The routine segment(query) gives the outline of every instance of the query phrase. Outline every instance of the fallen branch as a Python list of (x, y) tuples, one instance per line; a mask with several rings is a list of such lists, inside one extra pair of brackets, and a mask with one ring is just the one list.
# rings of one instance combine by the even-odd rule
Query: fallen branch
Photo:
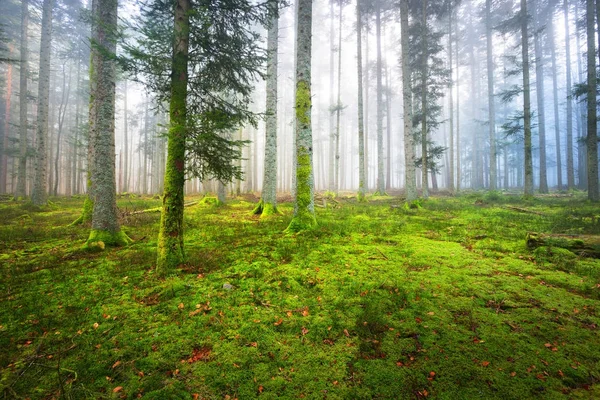
[(526, 238), (526, 243), (529, 248), (536, 248), (542, 246), (557, 247), (567, 249), (583, 257), (600, 258), (600, 236), (596, 235), (579, 235), (557, 234), (542, 234), (534, 232), (528, 232)]
[[(154, 208), (148, 209), (131, 212), (129, 215), (135, 215), (147, 213), (161, 212), (162, 211), (162, 207), (156, 207)], [(187, 207), (192, 206), (198, 204), (198, 201), (195, 201), (191, 202), (184, 204), (184, 207)]]
[(536, 215), (543, 216), (546, 214), (537, 211), (531, 210), (513, 206), (506, 206), (506, 208), (511, 210), (523, 213), (535, 214)]

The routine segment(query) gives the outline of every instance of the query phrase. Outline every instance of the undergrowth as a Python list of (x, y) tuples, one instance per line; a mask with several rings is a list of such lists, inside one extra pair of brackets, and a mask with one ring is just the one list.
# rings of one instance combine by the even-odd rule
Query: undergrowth
[(124, 230), (135, 242), (129, 246), (92, 254), (81, 250), (91, 227), (69, 225), (79, 214), (83, 200), (57, 198), (50, 209), (33, 210), (21, 203), (0, 203), (0, 397), (10, 399), (106, 399), (115, 398), (184, 399), (262, 398), (393, 399), (437, 398), (454, 399), (598, 398), (599, 354), (600, 263), (557, 248), (526, 249), (526, 232), (600, 234), (599, 209), (581, 198), (537, 198), (525, 201), (495, 192), (491, 194), (472, 193), (450, 198), (433, 198), (409, 207), (393, 197), (374, 198), (368, 204), (338, 197), (338, 207), (317, 208), (318, 228), (293, 235), (284, 233), (292, 214), (292, 204), (279, 204), (281, 214), (265, 220), (251, 214), (254, 204), (237, 198), (220, 207), (198, 204), (185, 209), (186, 262), (176, 276), (160, 280), (154, 272), (159, 214), (133, 212), (158, 207), (161, 200), (130, 197), (120, 198)]

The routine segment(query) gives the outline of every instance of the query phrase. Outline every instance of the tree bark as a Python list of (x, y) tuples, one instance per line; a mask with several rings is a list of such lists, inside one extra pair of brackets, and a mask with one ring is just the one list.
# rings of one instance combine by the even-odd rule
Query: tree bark
[(377, 133), (377, 193), (382, 196), (385, 192), (384, 166), (383, 143), (383, 99), (382, 76), (382, 60), (381, 37), (381, 0), (376, 0), (376, 32), (377, 54), (377, 62), (376, 60), (377, 74), (376, 78), (377, 80)]
[(567, 97), (566, 101), (567, 105), (566, 112), (566, 116), (567, 166), (567, 190), (573, 190), (575, 186), (574, 169), (573, 138), (573, 108), (571, 95), (572, 87), (571, 78), (572, 80), (571, 63), (570, 39), (569, 20), (569, 5), (568, 0), (564, 0), (565, 41), (566, 63), (566, 87)]
[(490, 148), (490, 179), (489, 186), (490, 190), (497, 190), (497, 165), (496, 142), (495, 102), (494, 91), (494, 68), (493, 57), (492, 34), (491, 7), (491, 0), (486, 0), (486, 31), (487, 53), (487, 67), (488, 99), (488, 121)]
[(562, 157), (560, 133), (558, 90), (558, 81), (555, 38), (554, 24), (553, 19), (553, 14), (550, 12), (548, 23), (549, 30), (548, 34), (551, 53), (552, 74), (554, 115), (555, 141), (555, 150), (557, 174), (557, 184), (558, 190), (562, 190), (563, 185), (562, 172)]
[(454, 89), (453, 80), (453, 58), (452, 35), (452, 5), (451, 2), (449, 6), (450, 8), (448, 18), (448, 46), (449, 68), (449, 74), (450, 78), (449, 85), (449, 168), (449, 188), (450, 193), (454, 193), (455, 187), (455, 175), (454, 170), (455, 166), (454, 139), (454, 110), (453, 93)]
[(528, 23), (527, 0), (520, 0), (521, 8), (521, 33), (523, 76), (523, 87), (524, 101), (523, 105), (524, 115), (524, 171), (525, 175), (524, 192), (524, 196), (533, 196), (533, 174), (532, 151), (531, 115), (530, 106), (530, 89), (529, 66), (528, 33)]
[(93, 187), (93, 199), (92, 226), (87, 243), (88, 248), (97, 247), (99, 242), (109, 245), (126, 245), (132, 241), (122, 231), (118, 220), (119, 216), (116, 201), (115, 146), (115, 107), (116, 63), (111, 56), (116, 53), (117, 31), (117, 13), (118, 5), (117, 0), (98, 0), (95, 18), (98, 20), (94, 25), (92, 53), (98, 53), (91, 59), (96, 62), (89, 67), (96, 71), (90, 84), (91, 107), (95, 108), (96, 118), (90, 122), (90, 140), (94, 150), (93, 163), (91, 167), (91, 179)]
[(270, 25), (268, 30), (267, 49), (268, 53), (267, 68), (266, 95), (266, 115), (265, 128), (266, 132), (265, 143), (264, 177), (261, 198), (259, 205), (255, 208), (255, 213), (265, 217), (277, 213), (277, 203), (276, 199), (277, 185), (277, 84), (278, 80), (277, 76), (278, 60), (278, 27), (277, 2), (271, 0), (272, 14), (270, 20)]
[(407, 201), (414, 201), (417, 197), (415, 170), (415, 155), (414, 157), (415, 148), (412, 129), (412, 101), (411, 74), (409, 56), (409, 28), (408, 19), (409, 7), (408, 0), (401, 0), (400, 4), (401, 26), (401, 50), (402, 54), (401, 61), (403, 92), (403, 130), (405, 165), (405, 188)]
[(311, 33), (312, 27), (312, 0), (298, 0), (298, 19), (296, 39), (296, 92), (295, 96), (296, 130), (296, 193), (294, 215), (286, 231), (292, 233), (316, 227), (316, 221), (314, 213), (314, 185), (312, 159), (313, 151), (311, 121), (311, 55), (312, 37)]
[(340, 175), (340, 128), (341, 106), (341, 90), (342, 54), (342, 33), (343, 9), (342, 0), (340, 0), (339, 3), (338, 48), (338, 78), (337, 93), (336, 116), (335, 145), (335, 163), (334, 186), (334, 192), (338, 192), (341, 184)]
[(428, 57), (427, 22), (427, 0), (422, 0), (422, 30), (423, 52), (422, 69), (421, 73), (422, 78), (421, 83), (421, 111), (422, 115), (421, 128), (421, 151), (422, 163), (421, 167), (422, 177), (422, 195), (425, 200), (429, 197), (428, 178), (428, 148), (427, 150), (428, 140), (427, 113), (428, 112), (427, 99)]
[(19, 100), (20, 106), (19, 139), (19, 153), (17, 185), (15, 194), (17, 198), (26, 196), (27, 155), (28, 139), (28, 120), (27, 116), (28, 106), (28, 76), (29, 72), (28, 59), (28, 30), (29, 14), (28, 10), (29, 0), (22, 0), (21, 9), (21, 51)]
[(357, 0), (356, 10), (357, 22), (357, 73), (358, 95), (358, 105), (357, 109), (358, 115), (358, 130), (359, 174), (359, 180), (358, 201), (365, 201), (366, 186), (365, 153), (364, 145), (365, 145), (364, 131), (363, 98), (363, 80), (362, 57), (362, 25), (361, 0)]
[(596, 59), (595, 32), (595, 0), (586, 0), (586, 20), (587, 42), (587, 141), (587, 156), (588, 200), (595, 202), (600, 201), (600, 196), (598, 180), (598, 149), (597, 126), (597, 97)]
[(172, 272), (184, 259), (183, 232), (184, 192), (185, 174), (185, 145), (187, 118), (187, 86), (188, 78), (189, 22), (190, 0), (177, 0), (174, 6), (174, 27), (175, 37), (172, 60), (171, 75), (170, 126), (168, 137), (168, 153), (165, 174), (165, 184), (158, 242), (157, 272), (162, 276)]
[(537, 108), (538, 126), (539, 148), (539, 192), (543, 194), (548, 192), (547, 173), (546, 150), (545, 115), (544, 92), (544, 78), (542, 40), (541, 28), (539, 22), (539, 15), (542, 11), (539, 6), (539, 0), (534, 3), (536, 6), (534, 9), (534, 46), (536, 73), (536, 88)]
[(47, 147), (46, 142), (48, 135), (48, 117), (49, 105), (51, 44), (53, 0), (44, 0), (43, 5), (43, 9), (41, 33), (38, 96), (37, 119), (35, 169), (34, 185), (31, 198), (33, 204), (37, 206), (43, 206), (47, 204), (47, 192), (46, 188), (47, 178)]

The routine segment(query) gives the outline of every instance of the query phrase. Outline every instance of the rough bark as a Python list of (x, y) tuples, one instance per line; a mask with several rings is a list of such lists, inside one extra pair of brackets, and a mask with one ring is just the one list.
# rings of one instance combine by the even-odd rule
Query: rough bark
[(568, 190), (573, 190), (575, 186), (574, 171), (573, 137), (573, 107), (571, 95), (572, 87), (571, 56), (570, 45), (569, 6), (568, 0), (564, 0), (564, 5), (565, 37), (566, 67), (566, 85), (567, 97), (566, 101), (567, 105), (566, 112), (566, 131), (567, 151), (567, 186)]
[(428, 138), (427, 115), (427, 90), (428, 62), (428, 52), (427, 27), (427, 0), (422, 0), (422, 23), (423, 27), (422, 31), (423, 51), (422, 71), (421, 90), (421, 111), (422, 115), (421, 126), (421, 154), (422, 162), (421, 166), (422, 180), (422, 195), (425, 200), (429, 197), (428, 170), (429, 167), (428, 162), (427, 146)]
[(407, 201), (414, 201), (417, 197), (414, 153), (415, 149), (412, 131), (412, 104), (411, 81), (411, 74), (409, 62), (409, 38), (408, 13), (409, 7), (408, 0), (401, 0), (400, 6), (401, 20), (401, 50), (402, 54), (401, 61), (403, 92), (403, 126), (404, 130), (403, 134), (404, 142), (405, 168), (405, 188)]
[[(272, 15), (270, 19), (270, 26), (268, 31), (267, 48), (268, 53), (266, 91), (266, 115), (265, 128), (266, 132), (265, 147), (264, 173), (263, 186), (260, 203), (255, 209), (255, 213), (265, 217), (277, 213), (277, 203), (276, 199), (277, 183), (277, 91), (278, 43), (278, 15)], [(277, 7), (275, 1), (273, 7)]]
[(528, 35), (527, 0), (520, 0), (521, 10), (521, 44), (523, 72), (523, 88), (524, 132), (524, 173), (525, 175), (524, 190), (524, 196), (533, 196), (533, 174), (532, 151), (531, 117), (530, 104), (530, 88), (529, 65)]
[(487, 54), (487, 68), (488, 100), (488, 120), (490, 151), (490, 182), (489, 186), (490, 190), (497, 190), (497, 162), (496, 145), (495, 108), (494, 85), (494, 69), (493, 56), (492, 35), (491, 4), (492, 0), (486, 0), (486, 32)]
[(316, 221), (314, 213), (314, 191), (312, 157), (313, 152), (311, 122), (311, 52), (312, 38), (311, 34), (312, 24), (312, 0), (298, 0), (298, 19), (296, 39), (296, 92), (295, 96), (296, 130), (296, 193), (294, 215), (286, 231), (292, 233), (316, 227)]
[(105, 245), (126, 245), (131, 241), (121, 230), (116, 200), (115, 149), (115, 106), (116, 64), (111, 55), (116, 53), (117, 0), (98, 0), (95, 17), (98, 21), (94, 25), (92, 52), (97, 53), (91, 60), (98, 62), (90, 67), (95, 70), (94, 81), (90, 81), (90, 95), (92, 106), (96, 111), (96, 117), (90, 129), (90, 141), (94, 149), (93, 163), (91, 167), (91, 180), (94, 188), (93, 195), (92, 227), (86, 244), (88, 248), (97, 248), (100, 241)]
[(170, 126), (168, 136), (168, 153), (165, 174), (163, 201), (158, 242), (157, 272), (161, 275), (165, 275), (173, 271), (184, 259), (183, 234), (183, 225), (185, 169), (185, 139), (186, 135), (188, 64), (189, 40), (189, 22), (190, 0), (176, 0), (174, 14), (175, 38), (173, 51), (171, 75)]
[(53, 0), (44, 0), (43, 4), (43, 8), (41, 32), (40, 55), (37, 116), (36, 147), (34, 184), (31, 199), (33, 204), (37, 206), (43, 206), (47, 204), (47, 192), (46, 188), (47, 176), (47, 147), (46, 143), (48, 135), (48, 115), (49, 107), (51, 40), (52, 28), (52, 16)]
[(544, 90), (544, 75), (542, 42), (538, 13), (542, 12), (541, 11), (537, 0), (535, 4), (539, 6), (534, 9), (534, 48), (536, 72), (536, 88), (537, 110), (538, 127), (539, 149), (539, 193), (548, 193), (547, 173), (546, 150), (545, 113)]
[(359, 180), (358, 201), (365, 201), (366, 186), (365, 153), (364, 144), (365, 146), (364, 129), (363, 100), (363, 80), (362, 57), (362, 25), (361, 4), (361, 0), (357, 0), (356, 12), (357, 20), (357, 73), (358, 95), (358, 135), (359, 169)]
[(28, 108), (28, 67), (28, 29), (29, 15), (28, 8), (29, 0), (22, 0), (21, 9), (21, 41), (20, 50), (21, 54), (20, 67), (19, 101), (20, 107), (19, 132), (19, 153), (17, 185), (15, 194), (17, 198), (26, 196), (26, 176), (27, 152), (28, 140), (27, 142), (28, 124), (27, 114)]
[(595, 202), (600, 201), (600, 196), (598, 180), (598, 150), (597, 127), (597, 97), (596, 59), (595, 32), (595, 0), (586, 0), (586, 20), (587, 42), (587, 138), (586, 142), (587, 146), (587, 173), (588, 199)]

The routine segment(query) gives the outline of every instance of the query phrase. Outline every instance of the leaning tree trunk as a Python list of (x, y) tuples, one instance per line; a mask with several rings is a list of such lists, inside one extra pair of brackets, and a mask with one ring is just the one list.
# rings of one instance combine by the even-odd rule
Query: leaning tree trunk
[(376, 63), (377, 67), (377, 108), (376, 112), (377, 124), (377, 193), (384, 196), (385, 190), (383, 144), (383, 99), (382, 76), (382, 60), (381, 37), (381, 0), (376, 0), (376, 27), (377, 59)]
[(490, 179), (489, 186), (490, 190), (497, 190), (497, 164), (496, 143), (495, 110), (494, 81), (494, 69), (493, 58), (492, 35), (491, 6), (492, 0), (486, 0), (486, 30), (487, 52), (487, 67), (488, 99), (488, 117), (489, 121), (488, 126), (489, 130), (490, 152)]
[(117, 30), (117, 0), (98, 0), (95, 17), (98, 21), (94, 25), (92, 52), (97, 54), (91, 59), (98, 62), (90, 66), (95, 72), (90, 83), (90, 89), (91, 107), (95, 108), (96, 117), (95, 121), (91, 121), (90, 132), (90, 141), (94, 151), (93, 163), (91, 167), (91, 179), (93, 187), (93, 199), (92, 226), (86, 246), (94, 248), (101, 242), (105, 245), (125, 245), (132, 242), (121, 229), (118, 219), (119, 217), (116, 201), (115, 150), (115, 101), (116, 65), (112, 55), (116, 54)]
[(530, 108), (530, 89), (529, 66), (528, 33), (527, 0), (521, 0), (521, 35), (522, 53), (523, 75), (523, 88), (524, 100), (523, 104), (524, 116), (524, 173), (525, 175), (524, 190), (524, 196), (533, 196), (533, 174), (532, 151), (531, 113)]
[(543, 54), (538, 13), (542, 11), (537, 6), (534, 13), (534, 46), (536, 73), (536, 88), (537, 108), (538, 126), (539, 148), (539, 193), (548, 193), (546, 151), (545, 116), (544, 93), (544, 83)]
[(409, 29), (408, 20), (409, 0), (401, 0), (400, 6), (401, 20), (401, 50), (402, 54), (401, 61), (403, 92), (403, 124), (404, 130), (403, 134), (404, 142), (405, 168), (405, 188), (407, 201), (414, 201), (417, 197), (414, 154), (415, 150), (412, 128), (412, 104), (411, 81), (411, 76), (409, 54)]
[(573, 138), (573, 109), (572, 100), (570, 94), (572, 90), (571, 59), (570, 43), (569, 18), (569, 5), (568, 0), (564, 0), (565, 37), (566, 67), (566, 78), (567, 104), (566, 115), (567, 164), (567, 190), (573, 190), (575, 186), (574, 169)]
[(598, 180), (598, 150), (597, 127), (597, 87), (596, 66), (595, 25), (594, 17), (595, 11), (595, 0), (586, 0), (586, 20), (587, 42), (587, 165), (588, 171), (587, 175), (588, 181), (588, 199), (594, 202), (600, 201), (600, 196)]
[(28, 0), (22, 0), (21, 14), (21, 49), (20, 78), (19, 98), (20, 108), (19, 137), (19, 156), (16, 195), (17, 198), (26, 196), (26, 178), (27, 150), (28, 142), (27, 144), (28, 122), (27, 116), (28, 100), (27, 96), (28, 70), (28, 23), (29, 19), (28, 6)]
[(359, 180), (358, 201), (365, 201), (366, 185), (365, 156), (365, 151), (364, 146), (365, 142), (364, 133), (363, 86), (362, 55), (362, 25), (361, 4), (361, 0), (357, 0), (356, 10), (357, 22), (357, 73), (358, 95), (358, 130), (359, 174)]
[(174, 43), (171, 72), (170, 128), (168, 135), (168, 153), (165, 174), (164, 190), (158, 244), (157, 272), (161, 275), (165, 275), (173, 271), (184, 259), (183, 232), (184, 192), (185, 174), (185, 141), (186, 135), (188, 64), (189, 38), (189, 11), (191, 6), (189, 0), (177, 0), (174, 12), (175, 39)]
[(47, 193), (46, 189), (47, 175), (47, 147), (46, 142), (48, 135), (48, 116), (49, 106), (51, 42), (52, 24), (52, 16), (53, 0), (44, 0), (41, 31), (40, 56), (38, 94), (37, 120), (36, 143), (35, 169), (34, 184), (31, 199), (33, 204), (37, 206), (42, 206), (47, 204)]
[(277, 204), (276, 200), (277, 184), (277, 75), (278, 53), (278, 26), (277, 3), (276, 1), (271, 0), (272, 14), (270, 18), (270, 24), (268, 32), (267, 47), (268, 54), (266, 92), (266, 115), (265, 128), (266, 132), (265, 147), (264, 173), (263, 186), (260, 202), (253, 212), (256, 214), (261, 214), (261, 218), (277, 213)]
[(312, 20), (312, 0), (298, 0), (298, 19), (296, 39), (296, 93), (295, 97), (296, 129), (296, 193), (294, 215), (286, 231), (292, 233), (316, 227), (316, 221), (314, 213), (314, 190), (312, 156), (313, 152), (311, 122), (311, 48), (312, 42), (311, 38)]

